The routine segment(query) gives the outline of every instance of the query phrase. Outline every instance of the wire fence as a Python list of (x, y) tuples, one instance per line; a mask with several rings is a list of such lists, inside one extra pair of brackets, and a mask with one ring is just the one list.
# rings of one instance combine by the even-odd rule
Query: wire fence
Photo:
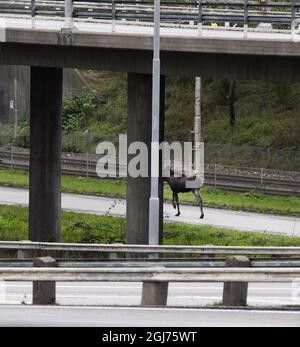
[[(300, 150), (268, 148), (247, 145), (225, 144), (205, 143), (205, 163), (210, 164), (233, 166), (251, 168), (261, 168), (270, 170), (291, 171), (300, 172)], [(88, 131), (83, 132), (65, 133), (62, 140), (63, 146), (63, 152), (71, 154), (87, 154), (91, 156), (96, 153), (96, 149), (99, 143), (106, 141), (113, 142), (117, 148), (119, 145), (119, 135), (99, 134), (93, 134)], [(0, 146), (11, 146), (19, 148), (29, 148), (29, 126), (20, 127), (18, 131), (18, 137), (14, 139), (13, 128), (9, 125), (0, 125)]]
[(247, 167), (264, 168), (264, 169), (288, 171), (300, 171), (300, 151), (298, 150), (267, 148), (246, 145), (224, 144), (217, 144), (205, 143), (205, 161), (208, 163), (212, 163), (220, 165), (229, 165)]

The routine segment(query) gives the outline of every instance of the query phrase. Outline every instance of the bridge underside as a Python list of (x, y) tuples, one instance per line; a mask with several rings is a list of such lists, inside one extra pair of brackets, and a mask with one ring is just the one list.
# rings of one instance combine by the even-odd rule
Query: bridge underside
[[(205, 77), (250, 80), (283, 81), (300, 81), (300, 57), (296, 56), (272, 55), (250, 55), (216, 53), (168, 51), (161, 51), (161, 71), (163, 75), (190, 76), (201, 76)], [(43, 45), (36, 45), (15, 43), (2, 43), (0, 46), (0, 64), (37, 66), (46, 67), (92, 69), (106, 71), (115, 71), (133, 73), (148, 74), (152, 74), (152, 51), (148, 50), (100, 48), (65, 46)]]

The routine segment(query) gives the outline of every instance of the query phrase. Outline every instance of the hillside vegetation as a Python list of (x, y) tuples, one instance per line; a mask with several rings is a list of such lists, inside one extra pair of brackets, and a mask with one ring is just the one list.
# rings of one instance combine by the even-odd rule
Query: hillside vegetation
[[(231, 125), (229, 119), (229, 106), (230, 80), (221, 80), (203, 79), (202, 103), (203, 107), (203, 138), (206, 144), (206, 163), (270, 168), (293, 171), (300, 171), (300, 138), (299, 134), (300, 122), (300, 83), (275, 83), (256, 81), (235, 81), (235, 91), (233, 96), (236, 119), (235, 127)], [(75, 96), (65, 99), (63, 115), (63, 128), (66, 135), (64, 139), (64, 151), (86, 152), (87, 144), (90, 151), (94, 153), (97, 143), (114, 135), (127, 132), (127, 75), (120, 73), (112, 73), (89, 71), (75, 71), (74, 76), (79, 79), (82, 87)], [(172, 141), (184, 141), (191, 140), (192, 134), (194, 111), (194, 78), (166, 77), (166, 139)], [(15, 145), (24, 147), (28, 146), (28, 139), (29, 131), (28, 122), (23, 117), (20, 122), (19, 134)], [(1, 126), (0, 131), (0, 144), (7, 143), (13, 131)], [(86, 133), (90, 136), (87, 140)]]
[[(253, 166), (293, 171), (300, 171), (300, 139), (299, 135), (300, 119), (300, 83), (291, 83), (252, 81), (236, 81), (233, 98), (236, 117), (235, 127), (230, 124), (229, 115), (229, 105), (230, 81), (224, 80), (203, 79), (202, 101), (203, 111), (203, 138), (206, 143), (206, 156), (207, 162), (212, 163), (245, 166)], [(84, 127), (89, 126), (91, 134), (104, 134), (109, 135), (127, 132), (127, 74), (115, 73), (101, 73), (93, 71), (80, 71), (84, 77), (85, 93), (91, 93), (96, 96), (93, 100), (96, 105), (93, 111), (93, 118), (89, 109), (88, 119), (84, 119)], [(186, 141), (191, 139), (192, 134), (194, 111), (194, 78), (166, 77), (166, 139), (172, 141)], [(76, 104), (75, 110), (81, 109), (72, 98), (68, 105)], [(65, 113), (70, 113), (69, 109), (65, 106)], [(73, 130), (81, 130), (80, 125)]]
[[(228, 118), (228, 103), (227, 96), (229, 92), (229, 81), (223, 80), (204, 79), (203, 96), (203, 137), (207, 142), (216, 143), (232, 143), (238, 145), (248, 145), (277, 148), (277, 149), (288, 148), (292, 150), (299, 149), (300, 145), (299, 129), (300, 125), (300, 83), (275, 83), (255, 81), (237, 81), (235, 91), (235, 103), (237, 122), (235, 127), (230, 126)], [(97, 123), (92, 123), (92, 129), (98, 132), (112, 132), (117, 133), (126, 131), (127, 103), (127, 92), (126, 75), (115, 73), (98, 73), (93, 71), (83, 72), (90, 87), (95, 91), (101, 106), (97, 113)], [(184, 78), (168, 77), (166, 83), (166, 135), (168, 139), (181, 140), (189, 140), (189, 133), (193, 126), (194, 104), (194, 78)]]

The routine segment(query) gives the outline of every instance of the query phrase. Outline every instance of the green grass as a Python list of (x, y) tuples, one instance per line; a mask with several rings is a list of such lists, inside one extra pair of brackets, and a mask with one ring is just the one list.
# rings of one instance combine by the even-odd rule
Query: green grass
[[(232, 230), (205, 226), (189, 225), (178, 223), (164, 223), (164, 244), (177, 245), (204, 245), (235, 246), (300, 246), (300, 238), (266, 234), (236, 231)], [(124, 242), (125, 228), (126, 224), (125, 219), (116, 217), (63, 212), (62, 215), (62, 241), (67, 242), (109, 243), (120, 242)], [(23, 207), (13, 206), (6, 206), (0, 205), (0, 240), (8, 240), (15, 241), (27, 239), (28, 219), (28, 209)]]
[[(226, 192), (210, 187), (205, 187), (202, 192), (205, 205), (207, 206), (227, 209), (249, 211), (254, 212), (269, 213), (300, 216), (300, 197), (288, 197), (270, 196), (255, 192), (245, 193), (238, 193)], [(124, 197), (126, 194), (126, 184), (124, 180), (109, 180), (94, 178), (67, 176), (62, 176), (62, 191), (67, 192), (81, 194), (87, 194), (116, 197)], [(0, 185), (22, 188), (28, 188), (28, 173), (24, 171), (5, 169), (0, 169)], [(180, 196), (181, 202), (190, 203), (194, 203), (194, 197), (190, 194), (185, 194)], [(171, 200), (171, 192), (167, 184), (165, 187), (165, 200)]]

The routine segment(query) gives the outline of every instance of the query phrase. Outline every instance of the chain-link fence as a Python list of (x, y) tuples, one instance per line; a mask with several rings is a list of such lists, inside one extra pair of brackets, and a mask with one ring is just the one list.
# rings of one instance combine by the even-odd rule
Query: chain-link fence
[(289, 171), (300, 171), (300, 151), (296, 150), (265, 148), (245, 145), (221, 144), (215, 144), (205, 143), (205, 162), (221, 165), (229, 165), (251, 167)]
[[(300, 150), (266, 148), (246, 145), (224, 144), (205, 143), (205, 162), (211, 164), (260, 168), (287, 171), (300, 171)], [(98, 144), (104, 141), (110, 141), (117, 145), (119, 140), (118, 135), (96, 134), (91, 134), (89, 131), (66, 134), (63, 135), (63, 152), (74, 153), (85, 153), (94, 154)], [(13, 140), (13, 129), (9, 126), (0, 126), (0, 146), (12, 144), (17, 147), (29, 148), (29, 127), (23, 127), (19, 129), (17, 138)]]

